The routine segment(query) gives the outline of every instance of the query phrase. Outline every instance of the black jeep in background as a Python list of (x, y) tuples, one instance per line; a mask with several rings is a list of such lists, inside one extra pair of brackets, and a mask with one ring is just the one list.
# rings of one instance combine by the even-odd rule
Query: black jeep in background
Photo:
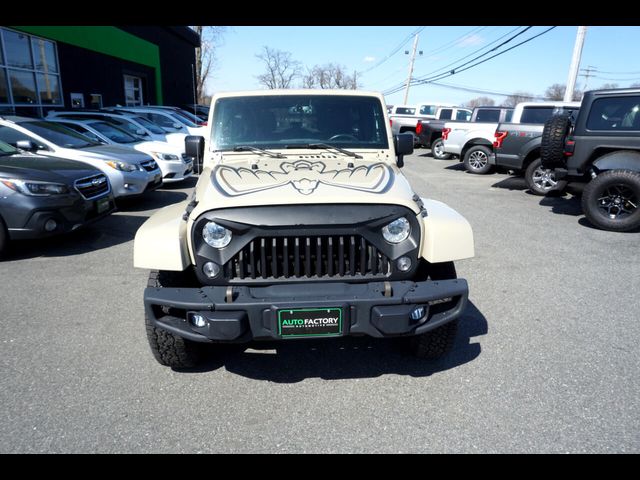
[(557, 180), (586, 182), (582, 198), (582, 207), (586, 217), (593, 225), (604, 230), (619, 231), (636, 230), (640, 225), (640, 88), (590, 91), (585, 93), (579, 112), (574, 122), (568, 115), (554, 116), (545, 123), (541, 146), (541, 160), (543, 167), (553, 169)]

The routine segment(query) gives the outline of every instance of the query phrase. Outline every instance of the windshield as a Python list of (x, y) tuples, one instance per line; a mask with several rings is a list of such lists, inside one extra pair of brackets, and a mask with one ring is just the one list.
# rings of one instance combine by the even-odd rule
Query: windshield
[(198, 125), (193, 122), (187, 117), (181, 113), (176, 111), (171, 111), (169, 112), (168, 112), (171, 116), (179, 122), (189, 127), (197, 127)]
[(124, 130), (111, 124), (104, 122), (93, 122), (89, 125), (103, 135), (108, 138), (112, 141), (116, 143), (123, 144), (127, 144), (134, 143), (141, 140), (137, 137), (131, 135)]
[(314, 143), (322, 143), (347, 148), (388, 149), (387, 130), (381, 103), (376, 97), (336, 95), (266, 95), (264, 96), (232, 97), (217, 99), (214, 108), (212, 135), (212, 148), (218, 150), (230, 150), (239, 145), (247, 145), (263, 148), (283, 148)]
[(140, 116), (137, 116), (133, 119), (145, 128), (155, 134), (159, 134), (163, 135), (166, 133), (164, 130), (145, 118)]
[(10, 145), (1, 141), (0, 142), (0, 155), (12, 155), (18, 153), (18, 150), (13, 147)]
[(81, 148), (89, 146), (99, 145), (99, 143), (93, 141), (87, 137), (76, 132), (62, 125), (56, 123), (43, 121), (19, 122), (20, 126), (28, 130), (54, 144), (66, 148)]

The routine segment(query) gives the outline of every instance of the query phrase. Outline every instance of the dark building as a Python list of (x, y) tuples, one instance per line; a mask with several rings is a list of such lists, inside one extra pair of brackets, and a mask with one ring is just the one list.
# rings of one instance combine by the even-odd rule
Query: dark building
[(0, 111), (31, 115), (41, 115), (51, 108), (95, 108), (114, 105), (180, 105), (194, 102), (194, 82), (195, 48), (200, 45), (200, 37), (189, 27), (131, 26), (0, 26)]

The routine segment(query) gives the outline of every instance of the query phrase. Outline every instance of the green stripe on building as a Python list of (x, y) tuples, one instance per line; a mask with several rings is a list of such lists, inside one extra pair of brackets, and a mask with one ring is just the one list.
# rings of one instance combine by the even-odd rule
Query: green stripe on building
[(157, 45), (130, 34), (112, 26), (10, 26), (12, 28), (23, 32), (72, 45), (154, 68), (155, 72), (156, 101), (158, 105), (163, 105), (160, 58), (159, 49)]

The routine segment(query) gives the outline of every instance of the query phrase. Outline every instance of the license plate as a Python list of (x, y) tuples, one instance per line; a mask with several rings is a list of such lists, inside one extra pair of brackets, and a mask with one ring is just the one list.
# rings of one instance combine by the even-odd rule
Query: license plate
[(98, 213), (102, 213), (108, 210), (109, 210), (110, 204), (109, 199), (107, 198), (102, 198), (104, 199), (99, 199), (96, 203), (97, 207), (97, 211)]
[(334, 307), (327, 308), (287, 309), (281, 309), (277, 311), (278, 323), (278, 332), (281, 337), (306, 337), (329, 336), (338, 336), (342, 334), (343, 330), (343, 315), (342, 308)]

